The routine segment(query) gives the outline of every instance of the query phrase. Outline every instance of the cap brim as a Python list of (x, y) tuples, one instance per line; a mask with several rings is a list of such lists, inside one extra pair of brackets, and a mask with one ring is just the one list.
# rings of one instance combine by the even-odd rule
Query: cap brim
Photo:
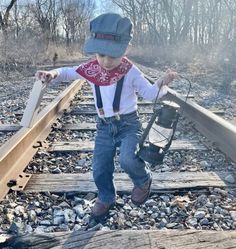
[(102, 54), (113, 57), (120, 57), (124, 55), (128, 45), (128, 41), (127, 43), (119, 43), (115, 41), (100, 39), (89, 38), (85, 43), (84, 48), (84, 52), (89, 54), (93, 54), (97, 53)]

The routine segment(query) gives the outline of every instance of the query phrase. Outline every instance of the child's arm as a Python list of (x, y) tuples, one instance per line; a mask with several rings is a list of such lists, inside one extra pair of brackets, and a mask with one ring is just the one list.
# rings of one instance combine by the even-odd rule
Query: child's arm
[(44, 83), (49, 83), (51, 80), (56, 79), (57, 75), (58, 77), (58, 74), (56, 70), (51, 70), (53, 71), (37, 71), (35, 75), (35, 76), (37, 80), (40, 80)]
[(56, 69), (49, 71), (37, 71), (35, 75), (35, 76), (37, 80), (41, 80), (44, 83), (48, 83), (52, 81), (54, 82), (67, 81), (75, 80), (81, 78), (82, 78), (76, 71), (76, 69), (79, 67), (77, 66), (75, 67), (65, 67)]
[(177, 79), (177, 74), (178, 76), (177, 72), (173, 71), (170, 69), (168, 69), (164, 75), (154, 83), (158, 85), (158, 87), (160, 87), (165, 85), (169, 85), (169, 83), (171, 83), (176, 77)]
[(161, 86), (161, 89), (159, 93), (159, 99), (167, 93), (167, 87), (166, 87), (171, 81), (177, 77), (177, 73), (169, 69), (168, 69), (164, 75), (153, 84), (151, 84), (148, 80), (144, 78), (143, 74), (138, 70), (136, 69), (134, 73), (133, 84), (133, 85), (135, 89), (138, 93), (140, 95), (145, 99), (151, 101), (155, 99), (157, 95), (160, 88)]

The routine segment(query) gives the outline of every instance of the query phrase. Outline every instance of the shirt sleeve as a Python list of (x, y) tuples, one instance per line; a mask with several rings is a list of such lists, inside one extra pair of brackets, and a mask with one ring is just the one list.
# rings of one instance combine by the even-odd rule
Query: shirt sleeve
[[(136, 67), (134, 66), (132, 70), (133, 70), (132, 75), (133, 73), (133, 79), (132, 83), (135, 90), (140, 96), (147, 100), (151, 101), (155, 99), (157, 95), (159, 90), (159, 86), (161, 79), (157, 80), (154, 84), (152, 84), (146, 79), (145, 78), (141, 71)], [(160, 98), (166, 94), (167, 92), (168, 87), (166, 86), (162, 86), (161, 90), (160, 90), (158, 98)]]
[(78, 79), (83, 79), (83, 77), (76, 72), (76, 69), (79, 67), (77, 66), (73, 67), (65, 67), (54, 69), (54, 71), (56, 71), (58, 75), (58, 76), (51, 82), (56, 83), (63, 81), (70, 81)]

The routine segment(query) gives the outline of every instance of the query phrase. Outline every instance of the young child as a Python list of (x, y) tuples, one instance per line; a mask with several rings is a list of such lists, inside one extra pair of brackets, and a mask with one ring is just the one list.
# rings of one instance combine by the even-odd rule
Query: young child
[(141, 126), (137, 112), (137, 97), (136, 92), (145, 99), (150, 100), (154, 100), (161, 85), (163, 86), (160, 91), (159, 98), (166, 94), (166, 86), (176, 77), (176, 73), (169, 70), (164, 76), (152, 85), (144, 77), (138, 68), (129, 60), (125, 57), (126, 51), (132, 37), (132, 25), (129, 19), (113, 13), (107, 13), (99, 16), (90, 22), (90, 28), (91, 36), (86, 42), (84, 48), (86, 53), (97, 54), (95, 58), (79, 66), (70, 68), (61, 68), (50, 71), (37, 71), (36, 78), (40, 80), (50, 82), (53, 78), (57, 81), (74, 80), (80, 78), (86, 79), (92, 88), (98, 115), (96, 138), (92, 164), (94, 181), (98, 189), (98, 195), (95, 203), (92, 209), (92, 215), (96, 218), (102, 217), (106, 215), (113, 204), (115, 204), (116, 193), (113, 181), (114, 163), (114, 159), (117, 147), (120, 147), (120, 166), (130, 177), (134, 185), (131, 196), (132, 202), (137, 205), (143, 204), (149, 196), (152, 179), (151, 174), (144, 161), (136, 155), (138, 142), (142, 132)]

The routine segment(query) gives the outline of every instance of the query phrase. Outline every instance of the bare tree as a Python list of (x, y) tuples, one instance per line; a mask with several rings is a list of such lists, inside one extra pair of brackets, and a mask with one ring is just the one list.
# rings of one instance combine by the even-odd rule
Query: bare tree
[(56, 32), (57, 22), (60, 14), (58, 6), (58, 1), (56, 0), (36, 0), (36, 3), (30, 5), (30, 8), (35, 18), (41, 27), (42, 33), (45, 37), (45, 41), (49, 44), (50, 40), (55, 41), (56, 39)]
[(0, 28), (3, 32), (5, 37), (7, 37), (7, 31), (9, 24), (9, 20), (10, 12), (17, 0), (11, 0), (9, 4), (6, 8), (5, 13), (4, 11), (0, 11)]
[(65, 32), (66, 40), (66, 46), (69, 47), (71, 43), (75, 42), (77, 40), (84, 40), (85, 36), (85, 24), (88, 23), (88, 22), (92, 15), (95, 4), (93, 0), (71, 0), (65, 1), (61, 0), (62, 23), (62, 26)]

